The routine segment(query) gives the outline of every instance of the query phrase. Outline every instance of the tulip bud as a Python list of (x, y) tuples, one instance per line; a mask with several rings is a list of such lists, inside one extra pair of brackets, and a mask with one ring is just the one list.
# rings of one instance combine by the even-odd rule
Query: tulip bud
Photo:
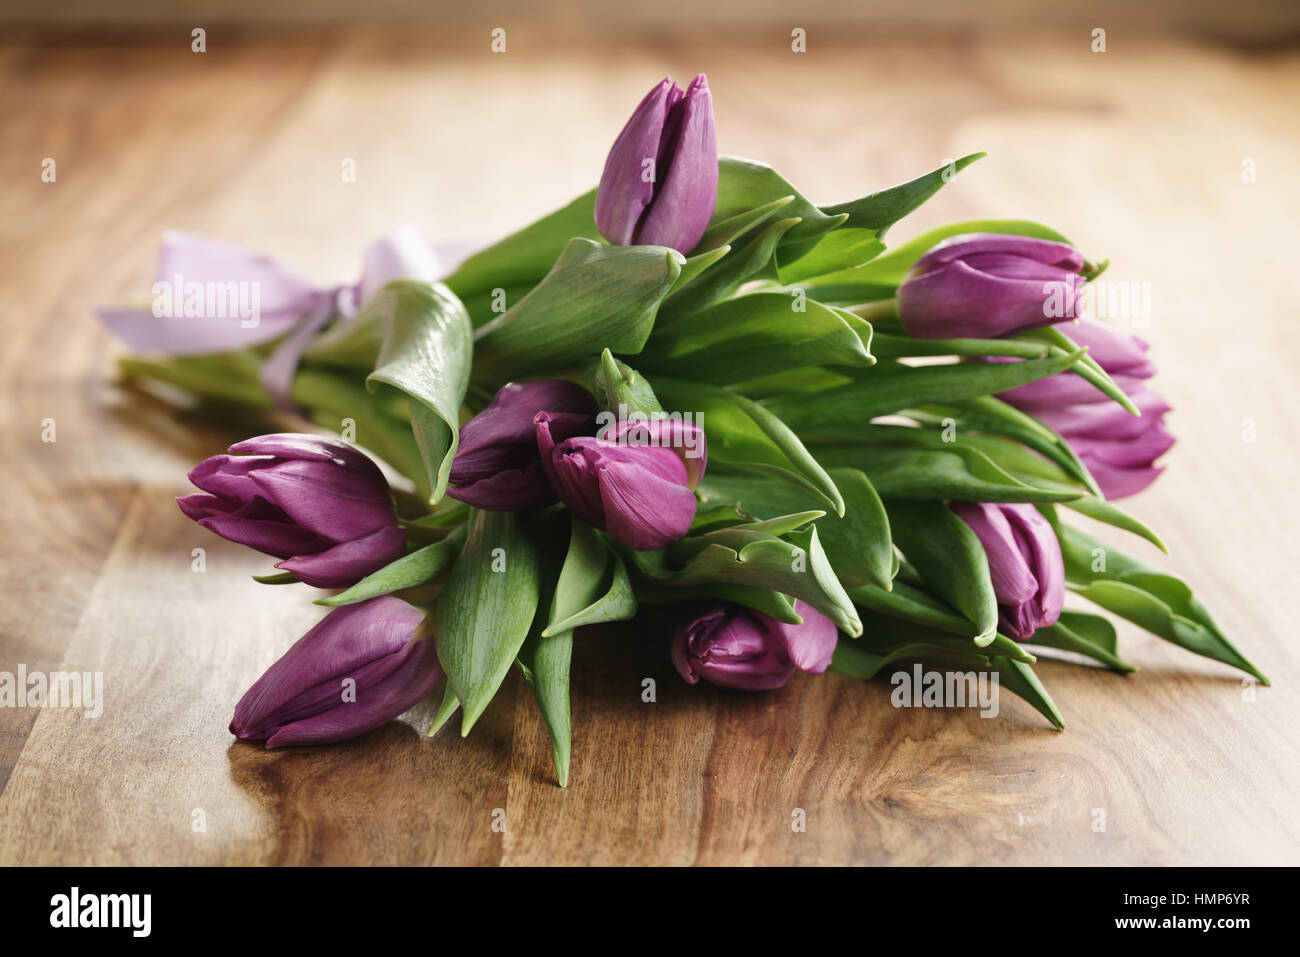
[(1091, 473), (1108, 500), (1120, 499), (1137, 493), (1149, 486), (1164, 470), (1154, 464), (1177, 441), (1163, 426), (1164, 415), (1172, 408), (1165, 400), (1151, 389), (1143, 385), (1127, 393), (1142, 415), (1135, 417), (1112, 401), (1081, 403), (1055, 408), (1030, 408), (1032, 414), (1063, 437), (1075, 451)]
[(344, 741), (376, 729), (414, 706), (432, 689), (441, 671), (432, 639), (415, 640), (413, 636), (424, 615), (398, 598), (385, 596), (335, 609), (300, 639), (252, 685), (237, 704), (229, 729), (240, 740), (266, 741), (266, 748)]
[(183, 513), (219, 536), (283, 559), (275, 567), (294, 573), (302, 582), (319, 587), (346, 587), (405, 554), (405, 535), (399, 527), (386, 481), (377, 466), (363, 454), (341, 441), (304, 434), (285, 433), (259, 436), (230, 446), (229, 453), (204, 460), (188, 475), (193, 484), (208, 494), (193, 493), (176, 499)]
[(820, 675), (829, 667), (838, 637), (837, 628), (831, 620), (801, 600), (796, 600), (795, 611), (804, 621), (799, 625), (785, 624), (744, 606), (725, 603), (712, 605), (679, 624), (672, 638), (671, 651), (674, 667), (687, 683), (696, 684), (702, 678), (711, 684), (751, 691), (766, 690), (782, 687), (797, 670)]
[(582, 520), (606, 531), (620, 542), (640, 551), (662, 547), (686, 535), (694, 518), (697, 503), (693, 492), (704, 472), (707, 454), (703, 430), (693, 423), (666, 419), (634, 420), (617, 427), (608, 437), (582, 436), (563, 438), (557, 434), (553, 415), (544, 412), (535, 417), (537, 441), (544, 468), (553, 488), (567, 507)]
[(1153, 463), (1173, 446), (1175, 439), (1164, 429), (1164, 417), (1171, 407), (1143, 382), (1157, 371), (1146, 355), (1147, 343), (1137, 337), (1119, 332), (1087, 316), (1062, 331), (1077, 344), (1089, 347), (1089, 353), (1131, 399), (1142, 414), (1136, 418), (1075, 374), (1062, 373), (1001, 393), (998, 397), (1035, 416), (1066, 439), (1092, 474), (1108, 499), (1120, 499), (1145, 489), (1164, 471)]
[(685, 93), (667, 77), (646, 95), (620, 133), (608, 155), (595, 202), (595, 221), (602, 235), (614, 245), (650, 244), (670, 247), (686, 255), (703, 235), (716, 207), (719, 170), (712, 100), (704, 73), (692, 80)]
[(1050, 523), (1030, 504), (952, 502), (950, 507), (976, 534), (984, 548), (999, 609), (1001, 626), (1008, 635), (1017, 639), (1028, 639), (1038, 628), (1050, 626), (1058, 620), (1064, 601), (1064, 563), (1059, 543)]
[(591, 395), (575, 384), (561, 380), (506, 384), (498, 391), (488, 406), (461, 428), (459, 445), (450, 473), (447, 495), (479, 508), (498, 511), (514, 511), (542, 507), (557, 500), (542, 468), (533, 419), (540, 412), (551, 413), (554, 431), (560, 439), (594, 432), (596, 407)]
[[(908, 335), (918, 338), (991, 338), (1072, 318), (1083, 280), (1080, 273), (1085, 263), (1081, 254), (1069, 244), (1008, 234), (973, 233), (951, 237), (931, 248), (908, 272), (897, 293), (899, 318)], [(1052, 304), (1059, 301), (1061, 308), (1054, 311)]]

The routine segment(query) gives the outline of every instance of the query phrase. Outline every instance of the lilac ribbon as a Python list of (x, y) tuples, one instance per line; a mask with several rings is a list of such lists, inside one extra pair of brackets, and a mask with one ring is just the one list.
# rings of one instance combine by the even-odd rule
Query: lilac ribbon
[(321, 286), (271, 258), (221, 242), (174, 230), (164, 234), (151, 308), (98, 308), (93, 310), (108, 328), (135, 350), (184, 356), (245, 349), (286, 335), (263, 366), (258, 378), (280, 408), (293, 408), (288, 393), (302, 353), (314, 336), (334, 317), (348, 322), (375, 291), (396, 278), (432, 281), (445, 271), (434, 248), (424, 241), (418, 230), (408, 225), (365, 247), (362, 276), (356, 283)]

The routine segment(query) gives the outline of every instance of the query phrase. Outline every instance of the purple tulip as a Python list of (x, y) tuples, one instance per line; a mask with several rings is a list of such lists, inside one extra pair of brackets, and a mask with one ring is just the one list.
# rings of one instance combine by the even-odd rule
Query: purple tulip
[(336, 742), (353, 738), (379, 727), (413, 707), (432, 689), (441, 671), (432, 640), (416, 640), (413, 636), (424, 615), (398, 598), (387, 596), (335, 609), (307, 633), (259, 678), (238, 702), (229, 729), (240, 740), (266, 741), (266, 748)]
[[(908, 335), (918, 338), (989, 338), (1071, 319), (1082, 284), (1083, 257), (1075, 248), (1064, 243), (1007, 234), (974, 233), (950, 237), (930, 249), (909, 271), (897, 292), (899, 318)], [(1052, 302), (1060, 300), (1060, 315), (1053, 315)]]
[(1064, 563), (1059, 543), (1050, 523), (1030, 504), (952, 502), (949, 507), (976, 533), (984, 548), (999, 609), (1002, 628), (1010, 637), (1027, 640), (1038, 628), (1050, 626), (1058, 620), (1064, 601)]
[(228, 454), (207, 458), (188, 474), (192, 483), (208, 494), (194, 493), (176, 499), (183, 513), (219, 536), (282, 559), (275, 567), (294, 573), (303, 582), (318, 587), (346, 587), (405, 554), (405, 535), (399, 527), (386, 481), (377, 466), (363, 454), (341, 441), (304, 434), (285, 433), (259, 436), (231, 446)]
[(486, 408), (461, 428), (459, 446), (451, 469), (448, 495), (478, 508), (500, 511), (514, 511), (542, 507), (557, 500), (542, 468), (533, 417), (541, 412), (551, 413), (554, 433), (561, 439), (594, 432), (596, 407), (593, 397), (579, 386), (562, 380), (523, 383), (509, 383), (500, 389)]
[(618, 541), (637, 550), (657, 549), (681, 538), (689, 529), (697, 509), (694, 491), (706, 467), (705, 433), (697, 425), (676, 420), (633, 420), (618, 426), (608, 437), (586, 436), (563, 437), (557, 430), (553, 414), (543, 412), (535, 417), (537, 441), (546, 475), (562, 501), (578, 518), (606, 531)]
[(705, 232), (716, 206), (719, 169), (713, 108), (705, 74), (700, 74), (690, 83), (685, 93), (668, 77), (646, 95), (616, 139), (607, 158), (595, 202), (595, 221), (602, 235), (614, 245), (650, 244), (670, 247), (684, 254), (693, 249)]
[(672, 636), (671, 653), (674, 667), (689, 684), (696, 684), (702, 679), (712, 684), (751, 691), (768, 690), (783, 686), (797, 670), (820, 675), (829, 667), (837, 640), (837, 628), (831, 620), (801, 600), (796, 600), (795, 611), (804, 621), (799, 625), (785, 624), (744, 606), (726, 603), (712, 605), (681, 623)]
[(1138, 337), (1116, 331), (1094, 319), (1086, 317), (1064, 329), (1065, 334), (1088, 351), (1142, 412), (1140, 417), (1133, 416), (1075, 374), (1061, 373), (1003, 393), (998, 397), (1031, 414), (1059, 433), (1079, 455), (1108, 499), (1120, 499), (1146, 489), (1164, 470), (1153, 463), (1173, 446), (1175, 439), (1164, 429), (1164, 416), (1172, 407), (1144, 383), (1157, 371), (1146, 355), (1148, 345)]

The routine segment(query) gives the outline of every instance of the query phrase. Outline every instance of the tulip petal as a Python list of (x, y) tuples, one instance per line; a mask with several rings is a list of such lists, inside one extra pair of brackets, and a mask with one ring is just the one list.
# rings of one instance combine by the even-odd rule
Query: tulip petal
[(653, 200), (656, 184), (643, 178), (644, 160), (657, 158), (664, 127), (670, 109), (681, 97), (680, 89), (667, 76), (643, 98), (616, 139), (607, 157), (597, 193), (594, 211), (595, 221), (602, 235), (613, 245), (629, 245), (634, 242), (635, 233), (644, 212)]
[(392, 658), (408, 644), (423, 616), (418, 610), (396, 598), (389, 596), (335, 609), (308, 631), (250, 687), (238, 703), (229, 729), (239, 737), (261, 739), (283, 724), (342, 702), (342, 678), (364, 676), (380, 680), (401, 662)]
[(1038, 585), (1038, 590), (1033, 602), (1033, 618), (1029, 634), (1041, 627), (1050, 627), (1059, 619), (1065, 596), (1064, 563), (1059, 541), (1051, 525), (1043, 515), (1030, 505), (1003, 506), (1004, 512), (1020, 543), (1021, 549)]
[(318, 551), (329, 544), (307, 529), (275, 519), (253, 518), (234, 513), (218, 514), (214, 513), (197, 519), (197, 523), (204, 528), (228, 540), (279, 558), (288, 558), (294, 555)]
[(277, 563), (275, 567), (291, 572), (301, 581), (314, 587), (330, 588), (351, 586), (367, 575), (402, 557), (405, 552), (405, 534), (397, 525), (385, 525), (369, 533), (313, 554), (299, 554)]
[(610, 461), (599, 468), (599, 488), (604, 514), (604, 527), (615, 539), (632, 548), (640, 550), (659, 548), (683, 537), (689, 530), (695, 514), (697, 502), (693, 493), (683, 483), (656, 476), (640, 465), (622, 461)]
[(433, 689), (440, 673), (435, 647), (431, 638), (410, 642), (399, 655), (397, 666), (379, 683), (367, 686), (358, 681), (356, 702), (341, 703), (335, 707), (287, 725), (266, 740), (266, 748), (330, 743), (354, 738), (382, 726), (416, 705)]
[(231, 454), (270, 456), (286, 459), (332, 462), (347, 469), (349, 473), (364, 477), (383, 487), (387, 487), (381, 471), (371, 459), (359, 450), (349, 444), (336, 439), (304, 433), (280, 433), (254, 437), (232, 445), (228, 450)]
[(495, 511), (518, 511), (544, 507), (556, 501), (557, 497), (547, 479), (540, 460), (534, 460), (523, 468), (508, 468), (463, 486), (449, 485), (447, 489), (448, 496), (478, 508)]
[(790, 661), (801, 671), (812, 674), (823, 674), (829, 666), (838, 640), (838, 630), (834, 622), (811, 606), (801, 600), (795, 600), (795, 611), (803, 620), (803, 624), (797, 625), (777, 621), (757, 612), (750, 612), (764, 622), (770, 631), (779, 637)]
[(719, 171), (713, 105), (705, 76), (701, 73), (693, 80), (679, 103), (672, 107), (672, 115), (665, 129), (657, 167), (658, 182), (653, 200), (636, 233), (637, 243), (667, 246), (685, 255), (693, 249), (705, 232), (716, 207)]
[(207, 458), (188, 473), (188, 479), (197, 487), (235, 504), (263, 494), (247, 475), (250, 471), (270, 465), (276, 461), (273, 456), (236, 456), (225, 454)]
[(671, 654), (675, 669), (691, 685), (702, 679), (714, 685), (750, 691), (771, 690), (785, 685), (796, 669), (786, 654), (783, 640), (764, 625), (769, 619), (739, 606), (716, 603), (682, 622), (675, 631), (671, 643)]
[(294, 460), (281, 462), (249, 472), (249, 477), (265, 496), (281, 508), (294, 522), (332, 542), (341, 542), (360, 537), (380, 527), (395, 525), (395, 512), (385, 484), (377, 486), (370, 476), (357, 474), (320, 461)]

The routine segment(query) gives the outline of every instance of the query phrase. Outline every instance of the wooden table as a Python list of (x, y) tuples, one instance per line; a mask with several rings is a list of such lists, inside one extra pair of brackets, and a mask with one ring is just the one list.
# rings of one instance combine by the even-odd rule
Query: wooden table
[[(1295, 104), (1300, 97), (1300, 60), (1294, 52), (1253, 54), (1112, 31), (1107, 54), (1091, 54), (1087, 34), (811, 38), (807, 55), (790, 53), (788, 36), (737, 45), (724, 34), (651, 44), (583, 41), (512, 29), (507, 55), (492, 55), (488, 37), (353, 33), (250, 38), (209, 31), (207, 54), (190, 52), (188, 31), (116, 44), (12, 35), (0, 49), (0, 295), (3, 471), (0, 475), (0, 670), (104, 672), (103, 716), (53, 709), (0, 709), (0, 863), (1091, 863), (1300, 863), (1299, 672), (1291, 606), (1297, 599), (1298, 372), (1295, 223), (1300, 217)], [(443, 240), (493, 238), (589, 188), (629, 107), (665, 71), (678, 78), (709, 71), (724, 151), (765, 158), (816, 199), (841, 199), (900, 181), (977, 148), (991, 152), (896, 233), (899, 239), (946, 219), (1014, 215), (1056, 224), (1093, 256), (1112, 258), (1111, 278), (1152, 283), (1151, 341), (1180, 442), (1160, 483), (1130, 505), (1168, 538), (1170, 559), (1132, 538), (1122, 546), (1188, 578), (1274, 685), (1251, 697), (1236, 673), (1123, 626), (1122, 652), (1142, 669), (1130, 677), (1045, 660), (1038, 669), (1068, 720), (1060, 734), (1009, 694), (996, 721), (962, 710), (894, 710), (887, 684), (804, 677), (778, 692), (748, 696), (680, 683), (657, 636), (616, 629), (579, 640), (574, 672), (574, 765), (569, 789), (554, 786), (545, 730), (529, 694), (512, 679), (469, 738), (425, 737), (429, 708), (344, 746), (271, 752), (235, 742), (225, 729), (237, 697), (319, 614), (300, 589), (252, 586), (267, 562), (188, 523), (173, 505), (191, 465), (257, 426), (184, 421), (166, 404), (114, 384), (114, 344), (86, 309), (149, 286), (159, 232), (177, 226), (263, 249), (327, 280), (354, 277), (362, 243), (408, 221)], [(658, 702), (641, 702), (642, 677), (658, 679)], [(192, 548), (207, 549), (207, 572), (191, 571)], [(57, 181), (42, 182), (42, 158), (55, 158)], [(357, 182), (341, 181), (344, 159), (356, 160)], [(54, 419), (57, 442), (42, 442), (43, 420)]]

